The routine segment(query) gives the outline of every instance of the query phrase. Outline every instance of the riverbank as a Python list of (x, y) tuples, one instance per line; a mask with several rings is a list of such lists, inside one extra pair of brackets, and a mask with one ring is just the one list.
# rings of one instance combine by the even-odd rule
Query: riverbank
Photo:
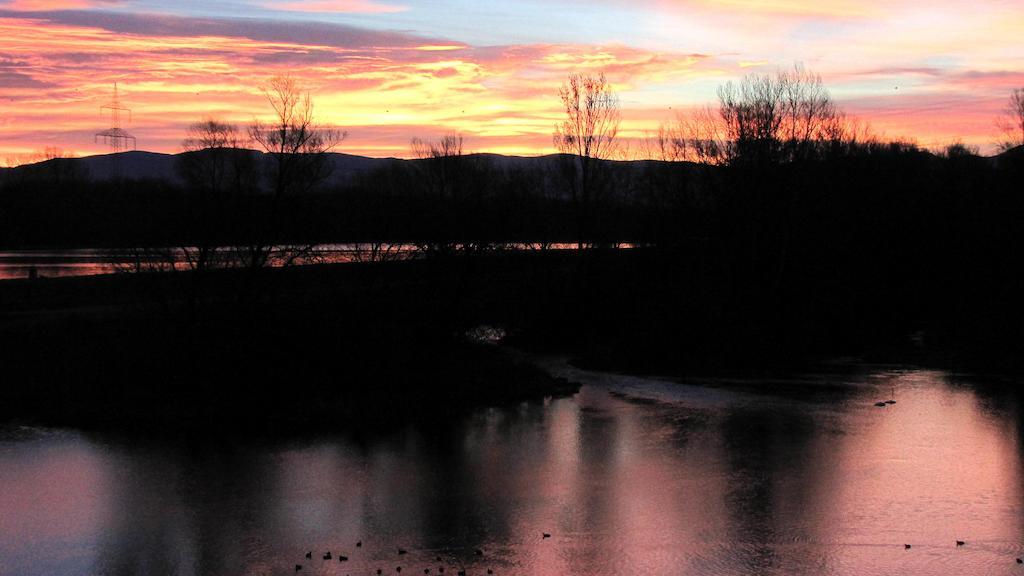
[[(819, 290), (805, 285), (783, 291), (736, 289), (714, 264), (679, 253), (639, 250), (498, 254), (459, 258), (315, 266), (249, 272), (229, 269), (198, 278), (187, 273), (106, 276), (0, 282), (0, 359), (5, 371), (1, 418), (27, 418), (63, 423), (152, 427), (211, 426), (264, 428), (386, 426), (412, 418), (433, 419), (478, 406), (571, 393), (574, 387), (470, 334), (479, 326), (497, 326), (505, 335), (503, 344), (533, 352), (571, 355), (579, 366), (630, 373), (682, 375), (786, 371), (837, 356), (955, 366), (984, 363), (1005, 372), (1016, 369), (1015, 338), (998, 324), (987, 325), (971, 311), (939, 316), (937, 303), (907, 287), (890, 287), (883, 295)], [(962, 329), (963, 318), (976, 319), (970, 330)], [(997, 303), (977, 303), (993, 310)]]
[[(213, 274), (203, 280), (202, 298), (192, 307), (187, 299), (195, 279), (189, 275), (122, 275), (7, 282), (0, 286), (0, 358), (6, 373), (0, 419), (89, 427), (128, 427), (142, 430), (214, 428), (296, 432), (349, 428), (385, 428), (413, 420), (442, 419), (479, 406), (504, 404), (574, 393), (579, 387), (549, 374), (474, 331), (479, 319), (460, 313), (459, 278), (431, 267), (396, 264), (327, 266), (264, 271), (255, 280), (236, 270)], [(242, 289), (251, 295), (239, 300)]]

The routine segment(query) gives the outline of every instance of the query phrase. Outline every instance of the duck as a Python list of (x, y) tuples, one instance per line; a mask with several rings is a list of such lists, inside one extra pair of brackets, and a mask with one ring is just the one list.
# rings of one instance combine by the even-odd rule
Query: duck
[(884, 402), (879, 401), (874, 404), (874, 406), (879, 407), (885, 407), (888, 405)]
[(311, 559), (312, 557), (312, 551), (310, 551), (306, 553), (305, 556), (307, 559)]
[(359, 541), (357, 541), (356, 546), (358, 548), (362, 546), (362, 544), (361, 540)]
[(476, 549), (475, 551), (475, 555), (480, 556), (484, 555), (482, 549)]
[(1024, 564), (1024, 559), (1018, 557), (1016, 560), (1017, 563), (1020, 564)]
[(407, 551), (403, 549), (399, 548), (398, 550), (398, 554), (401, 555), (403, 555), (407, 553)]
[(327, 551), (323, 556), (323, 560), (330, 560), (332, 559), (332, 555), (330, 551)]
[(397, 573), (401, 573), (402, 568), (400, 567), (402, 566), (398, 566), (397, 565), (396, 570)]
[(297, 572), (303, 569), (302, 565), (298, 564), (296, 564), (294, 568), (294, 571)]
[(963, 546), (965, 545), (965, 541), (957, 540), (956, 541), (956, 546), (958, 547)]
[(542, 533), (542, 539), (546, 539), (551, 537), (551, 535), (552, 534), (544, 532), (546, 533)]
[(339, 562), (343, 562), (348, 561), (348, 557), (343, 555), (339, 555), (338, 558)]
[(905, 549), (911, 549), (911, 545), (909, 544), (904, 544)]

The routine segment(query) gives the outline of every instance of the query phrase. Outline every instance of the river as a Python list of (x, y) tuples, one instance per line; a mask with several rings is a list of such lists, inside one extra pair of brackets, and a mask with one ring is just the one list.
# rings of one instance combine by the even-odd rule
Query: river
[[(157, 270), (166, 271), (170, 269), (187, 270), (189, 266), (186, 251), (195, 252), (194, 246), (186, 248), (88, 248), (0, 250), (0, 281), (31, 278), (51, 278), (100, 275), (127, 272)], [(322, 244), (309, 247), (289, 247), (271, 255), (270, 265), (330, 264), (390, 260), (401, 260), (422, 257), (427, 247), (409, 243), (344, 243), (340, 244)], [(573, 250), (577, 245), (569, 243), (507, 243), (487, 247), (491, 250), (518, 251), (545, 250)], [(238, 265), (236, 247), (221, 247), (218, 265)], [(638, 245), (629, 243), (618, 243), (616, 248), (631, 248)], [(302, 251), (302, 257), (292, 259), (296, 250)]]
[(401, 423), (384, 435), (294, 436), (289, 440), (202, 439), (198, 441), (144, 440), (130, 436), (8, 426), (0, 436), (0, 574), (12, 576), (102, 574), (296, 574), (351, 575), (441, 573), (544, 575), (876, 575), (1021, 574), (1016, 558), (1024, 554), (1024, 485), (1019, 402), (979, 378), (894, 366), (843, 365), (787, 378), (663, 380), (583, 371), (552, 359), (549, 369), (584, 383), (577, 396), (480, 410), (459, 419)]

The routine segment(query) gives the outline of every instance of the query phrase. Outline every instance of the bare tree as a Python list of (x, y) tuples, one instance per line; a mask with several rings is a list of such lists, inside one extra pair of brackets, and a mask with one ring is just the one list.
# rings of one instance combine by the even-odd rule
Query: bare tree
[[(229, 150), (243, 148), (246, 142), (240, 135), (238, 128), (234, 125), (208, 117), (192, 124), (187, 128), (187, 136), (182, 142), (182, 148), (187, 152), (191, 152), (203, 150)], [(228, 165), (223, 160), (220, 165)], [(208, 176), (217, 177), (215, 173)], [(218, 168), (215, 164), (212, 168)]]
[(603, 184), (602, 161), (613, 155), (618, 143), (616, 139), (621, 118), (619, 100), (603, 73), (595, 77), (579, 74), (571, 74), (559, 90), (559, 97), (563, 105), (566, 117), (560, 124), (556, 125), (553, 135), (554, 146), (561, 153), (567, 156), (566, 174), (568, 178), (573, 202), (576, 209), (579, 235), (578, 244), (580, 248), (592, 241), (589, 221)]
[(352, 243), (348, 252), (348, 261), (364, 263), (397, 261), (409, 256), (403, 245), (390, 242), (380, 239), (375, 239), (370, 241)]
[(672, 162), (687, 161), (707, 166), (715, 166), (723, 164), (728, 160), (727, 153), (729, 148), (724, 135), (724, 126), (718, 111), (706, 106), (687, 114), (679, 113), (671, 120), (662, 123), (648, 146), (650, 158)]
[(729, 164), (763, 165), (807, 160), (818, 156), (823, 150), (822, 144), (831, 141), (840, 133), (845, 121), (818, 75), (797, 66), (791, 70), (778, 72), (773, 75), (754, 74), (746, 76), (737, 84), (729, 81), (718, 89), (719, 111), (724, 147), (722, 151)]
[(425, 184), (435, 197), (443, 199), (451, 199), (460, 194), (460, 178), (463, 174), (468, 160), (463, 152), (464, 141), (463, 136), (456, 133), (449, 133), (436, 142), (426, 141), (415, 137), (411, 142), (411, 148), (414, 156), (420, 160), (421, 173), (425, 176), (426, 180)]
[(455, 211), (455, 199), (460, 173), (464, 168), (463, 146), (464, 142), (462, 135), (451, 133), (444, 136), (436, 142), (413, 138), (410, 143), (412, 154), (419, 162), (415, 165), (420, 177), (421, 186), (428, 196), (422, 234), (425, 236), (417, 242), (418, 249), (429, 257), (452, 255), (458, 248), (456, 236), (458, 232)]
[(244, 148), (245, 142), (236, 126), (210, 118), (189, 125), (187, 135), (181, 144), (185, 154), (180, 155), (176, 167), (185, 184), (187, 193), (193, 213), (193, 235), (180, 250), (184, 263), (199, 276), (209, 269), (229, 264), (229, 260), (224, 258), (225, 254), (220, 248), (227, 210), (227, 195), (232, 192), (242, 192), (241, 188), (248, 188), (243, 183), (252, 183), (250, 167), (252, 155)]
[(30, 153), (11, 156), (5, 159), (4, 163), (9, 167), (21, 167), (17, 170), (11, 172), (12, 177), (16, 174), (19, 181), (24, 184), (51, 186), (72, 186), (79, 185), (88, 180), (89, 175), (87, 169), (83, 165), (76, 161), (74, 155), (56, 146), (48, 146), (43, 149)]
[(1000, 144), (1000, 148), (1005, 151), (1024, 144), (1024, 87), (1013, 90), (1002, 114), (997, 121), (997, 125), (1003, 133), (1003, 140)]
[(252, 151), (244, 148), (246, 141), (236, 126), (210, 117), (190, 124), (181, 145), (183, 153), (177, 156), (175, 168), (184, 185), (188, 228), (167, 243), (129, 247), (119, 254), (113, 270), (120, 273), (163, 273), (187, 270), (192, 272), (186, 289), (189, 308), (194, 313), (204, 291), (206, 273), (211, 269), (232, 266), (235, 262), (224, 244), (229, 238), (223, 233), (232, 217), (239, 216), (230, 214), (231, 200), (253, 192), (256, 185), (255, 161)]
[(687, 152), (687, 142), (678, 136), (679, 132), (675, 122), (663, 122), (656, 133), (649, 134), (638, 143), (638, 155), (633, 159), (640, 160), (648, 159), (663, 162), (677, 162), (686, 160)]
[(866, 127), (848, 118), (838, 108), (819, 76), (799, 66), (771, 74), (750, 74), (735, 82), (727, 82), (718, 89), (718, 110), (707, 108), (677, 119), (666, 127), (665, 145), (676, 153), (705, 167), (730, 166), (728, 171), (700, 170), (704, 189), (726, 185), (714, 194), (714, 201), (734, 216), (728, 223), (737, 246), (733, 253), (744, 262), (743, 269), (763, 269), (762, 279), (750, 284), (762, 284), (765, 278), (774, 278), (772, 286), (781, 287), (792, 246), (795, 242), (801, 191), (814, 189), (817, 171), (809, 169), (789, 169), (790, 165), (847, 155), (858, 149), (859, 142), (874, 143)]
[(939, 154), (944, 158), (951, 159), (977, 158), (980, 154), (980, 149), (976, 146), (968, 145), (959, 140), (946, 146)]
[(421, 178), (422, 185), (430, 198), (430, 221), (427, 227), (429, 237), (420, 242), (420, 249), (431, 255), (448, 255), (458, 251), (472, 252), (484, 249), (489, 245), (480, 235), (478, 202), (487, 183), (485, 163), (481, 158), (464, 153), (464, 137), (456, 133), (448, 133), (436, 141), (426, 141), (415, 137), (411, 142), (412, 153), (417, 159), (416, 168)]
[(279, 263), (292, 263), (313, 253), (313, 246), (307, 245), (290, 248), (278, 245), (281, 239), (283, 201), (289, 197), (308, 192), (330, 176), (331, 169), (328, 154), (348, 136), (345, 132), (323, 126), (315, 122), (313, 102), (308, 91), (304, 91), (291, 76), (279, 76), (271, 79), (263, 91), (273, 111), (272, 120), (268, 122), (255, 120), (249, 129), (249, 137), (269, 156), (265, 173), (266, 187), (271, 196), (269, 210), (262, 222), (253, 232), (253, 238), (242, 251), (242, 260), (247, 267), (258, 268), (270, 265), (276, 248)]

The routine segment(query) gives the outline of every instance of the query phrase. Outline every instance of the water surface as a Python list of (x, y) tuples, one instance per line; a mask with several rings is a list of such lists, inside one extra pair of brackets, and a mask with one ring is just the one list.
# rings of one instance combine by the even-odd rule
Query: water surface
[[(772, 381), (705, 379), (682, 383), (578, 371), (559, 364), (554, 368), (586, 383), (576, 397), (481, 410), (462, 419), (398, 426), (394, 433), (372, 437), (337, 436), (273, 442), (205, 439), (197, 442), (144, 441), (66, 431), (13, 428), (0, 438), (0, 575), (104, 574), (292, 574), (300, 563), (304, 574), (393, 574), (400, 565), (404, 575), (445, 572), (551, 575), (695, 574), (922, 575), (1024, 573), (1014, 560), (1024, 554), (1024, 500), (1018, 403), (970, 379), (940, 372), (863, 366)], [(896, 403), (882, 409), (872, 405), (895, 394)]]
[[(122, 272), (189, 270), (188, 259), (182, 248), (101, 248), (0, 250), (0, 281), (35, 277), (48, 278), (102, 275)], [(301, 247), (302, 256), (294, 259), (296, 247), (286, 247), (271, 254), (269, 266), (315, 264), (333, 264), (388, 260), (403, 260), (423, 257), (424, 246), (406, 243), (342, 243), (317, 245), (306, 251), (307, 247)], [(568, 243), (509, 243), (491, 248), (509, 251), (553, 250), (572, 250), (577, 245)], [(214, 266), (238, 266), (238, 258), (233, 247), (220, 247), (220, 263)], [(634, 244), (620, 243), (617, 248), (633, 248)]]

